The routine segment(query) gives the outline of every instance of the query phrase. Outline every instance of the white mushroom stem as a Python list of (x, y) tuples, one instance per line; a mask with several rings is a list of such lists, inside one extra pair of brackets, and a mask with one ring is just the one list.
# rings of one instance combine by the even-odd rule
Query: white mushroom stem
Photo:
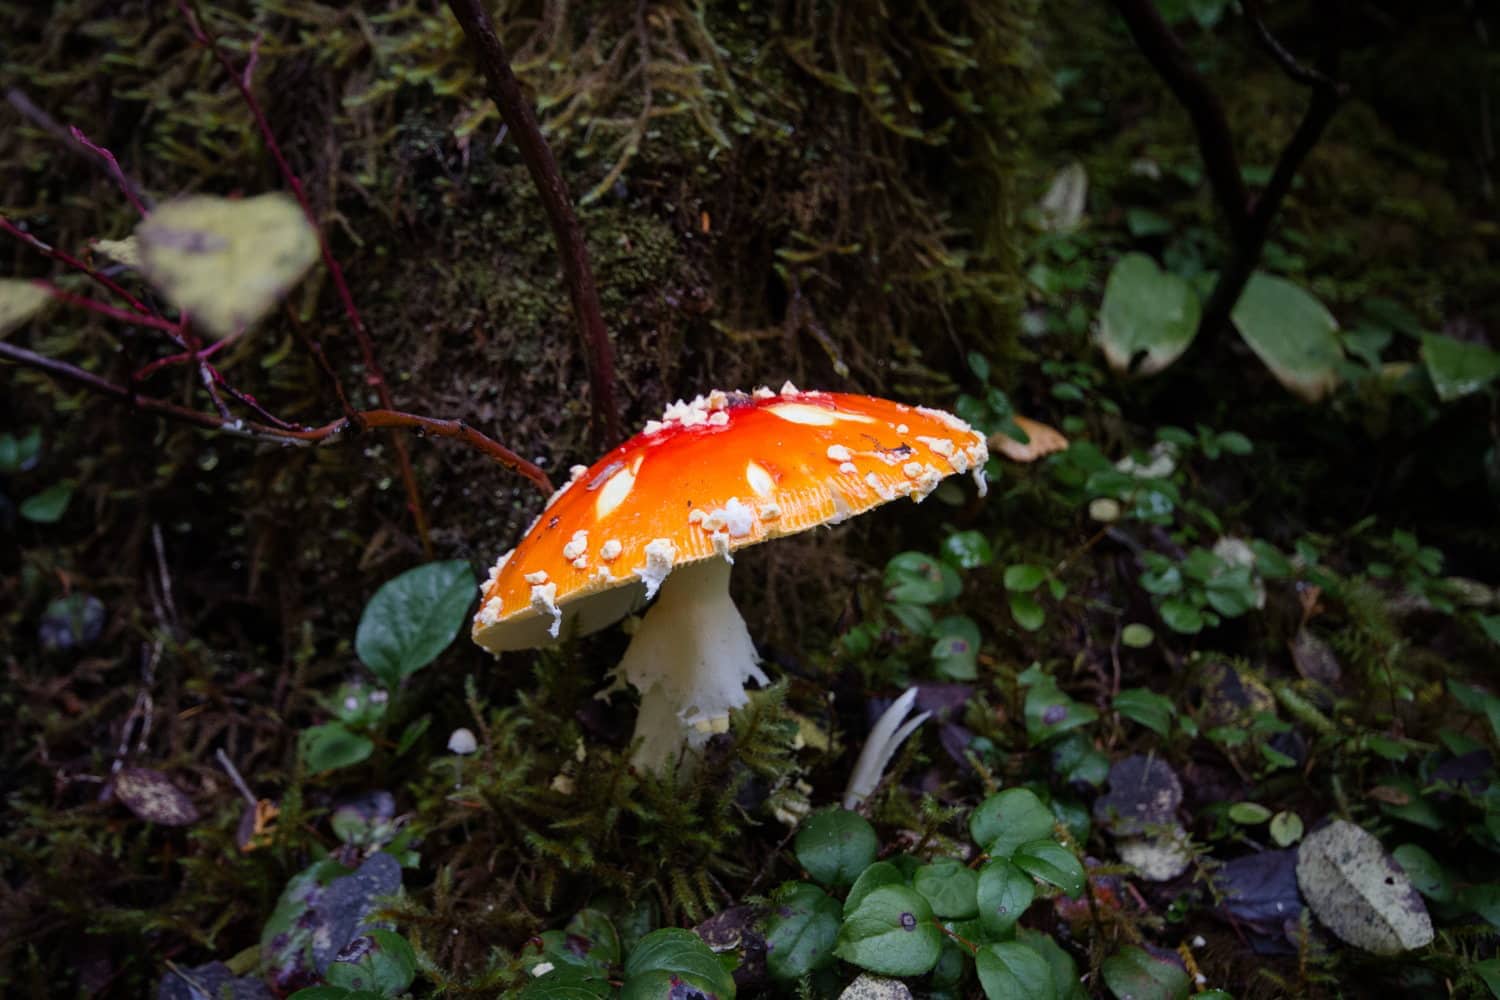
[(768, 677), (758, 668), (756, 651), (744, 621), (729, 594), (730, 564), (721, 558), (709, 558), (675, 568), (661, 585), (655, 603), (650, 607), (613, 675), (612, 691), (626, 680), (641, 693), (641, 705), (634, 737), (639, 743), (631, 762), (639, 768), (663, 774), (677, 760), (685, 744), (692, 752), (700, 751), (713, 733), (726, 731), (729, 712), (748, 703), (745, 681), (768, 684)]
[(903, 723), (914, 704), (919, 690), (914, 687), (904, 692), (879, 718), (872, 729), (848, 782), (842, 804), (845, 809), (854, 810), (876, 790), (893, 756), (902, 743), (930, 716), (930, 712), (923, 712)]

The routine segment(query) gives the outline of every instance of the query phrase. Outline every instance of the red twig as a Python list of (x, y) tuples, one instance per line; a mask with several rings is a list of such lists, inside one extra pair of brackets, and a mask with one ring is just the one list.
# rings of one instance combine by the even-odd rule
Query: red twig
[[(163, 369), (184, 363), (205, 361), (228, 345), (236, 341), (243, 334), (243, 330), (216, 342), (201, 350), (185, 352), (157, 359), (144, 366), (135, 373), (133, 378), (138, 381), (143, 381), (151, 375)], [(222, 383), (222, 377), (218, 380)]]
[(45, 290), (54, 298), (59, 301), (91, 311), (126, 324), (158, 330), (170, 334), (180, 342), (180, 325), (151, 314), (141, 314), (116, 308), (89, 297), (68, 292), (45, 280), (37, 279), (33, 283)]
[(438, 419), (387, 409), (363, 411), (319, 427), (291, 428), (232, 418), (185, 407), (160, 399), (141, 395), (75, 366), (0, 340), (0, 358), (42, 372), (145, 412), (212, 431), (286, 444), (317, 445), (328, 443), (349, 431), (370, 428), (411, 429), (467, 444), (535, 484), (544, 495), (552, 495), (553, 485), (543, 470), (464, 422)]
[(488, 92), (515, 138), (523, 159), (536, 186), (553, 231), (589, 371), (592, 410), (591, 431), (595, 450), (601, 452), (622, 440), (616, 399), (613, 350), (604, 321), (583, 235), (555, 159), (511, 69), (509, 58), (482, 3), (477, 0), (449, 0), (449, 6), (472, 44), (476, 59), (488, 82)]
[[(179, 0), (178, 5), (195, 39), (207, 48), (236, 86), (285, 182), (295, 198), (318, 239), (322, 258), (342, 304), (346, 317), (360, 347), (368, 384), (375, 388), (383, 408), (393, 409), (393, 399), (374, 351), (372, 342), (348, 285), (343, 271), (333, 252), (299, 177), (287, 161), (252, 88), (253, 71), (258, 60), (259, 38), (252, 41), (250, 57), (242, 70), (238, 73), (219, 46), (215, 37), (196, 15), (187, 0)], [(432, 550), (426, 515), (417, 486), (408, 451), (402, 438), (398, 436), (393, 439), (401, 476), (408, 498), (408, 504), (423, 549), (430, 557)]]
[(126, 176), (112, 152), (106, 148), (93, 143), (77, 126), (70, 126), (69, 131), (74, 140), (103, 160), (107, 165), (118, 186), (143, 218), (149, 215), (148, 210), (136, 192), (133, 185)]
[(92, 164), (110, 170), (111, 163), (113, 179), (125, 190), (127, 198), (138, 205), (149, 204), (150, 199), (142, 193), (140, 186), (126, 174), (112, 156), (106, 159), (100, 157), (98, 149), (91, 144), (81, 141), (31, 101), (28, 96), (17, 88), (9, 88), (5, 94), (7, 102), (36, 126), (56, 138), (68, 149), (85, 158)]
[(146, 315), (152, 314), (147, 306), (116, 282), (90, 267), (77, 258), (44, 242), (35, 236), (15, 226), (5, 216), (0, 216), (0, 231), (4, 231), (44, 254), (83, 274), (121, 298), (137, 312)]

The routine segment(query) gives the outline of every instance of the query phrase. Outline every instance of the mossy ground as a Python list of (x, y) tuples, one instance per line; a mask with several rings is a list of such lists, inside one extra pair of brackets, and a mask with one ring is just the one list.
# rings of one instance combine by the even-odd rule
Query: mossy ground
[[(1149, 651), (1120, 650), (1119, 624), (1156, 619), (1128, 545), (1100, 533), (1052, 471), (1008, 470), (986, 506), (930, 504), (744, 555), (736, 586), (780, 683), (757, 697), (685, 792), (627, 772), (628, 725), (592, 698), (625, 639), (613, 632), (499, 667), (462, 640), (393, 699), (384, 744), (367, 765), (314, 777), (298, 765), (297, 734), (328, 716), (323, 699), (359, 670), (351, 645), (359, 610), (379, 583), (423, 558), (384, 435), (306, 451), (253, 446), (139, 418), (26, 372), (6, 370), (0, 430), (44, 426), (43, 463), (5, 484), (12, 499), (64, 477), (79, 483), (68, 516), (45, 529), (19, 522), (0, 546), (0, 705), (11, 722), (1, 740), (0, 983), (19, 992), (142, 995), (169, 960), (187, 965), (251, 948), (287, 879), (338, 844), (326, 816), (348, 794), (390, 788), (421, 853), (398, 912), (432, 983), (459, 994), (493, 995), (516, 981), (520, 945), (588, 903), (690, 924), (792, 876), (772, 804), (835, 801), (866, 726), (865, 699), (934, 677), (925, 650), (880, 615), (879, 566), (903, 547), (933, 551), (953, 528), (983, 531), (999, 558), (969, 579), (961, 605), (987, 636), (980, 676), (958, 720), (981, 747), (964, 768), (931, 739), (906, 752), (874, 815), (890, 837), (936, 838), (994, 782), (1060, 782), (1026, 735), (1017, 675), (1035, 660), (1079, 700), (1107, 708), (1114, 688), (1148, 685), (1206, 724), (1245, 726), (1269, 710), (1314, 742), (1320, 722), (1432, 744), (1453, 709), (1442, 681), (1500, 666), (1470, 625), (1406, 602), (1398, 586), (1364, 576), (1396, 526), (1442, 547), (1449, 571), (1492, 584), (1499, 540), (1483, 465), (1495, 415), (1486, 396), (1443, 409), (1399, 391), (1311, 410), (1283, 395), (1230, 338), (1202, 345), (1154, 384), (1109, 382), (1088, 347), (1088, 323), (1111, 259), (1131, 243), (1126, 211), (1146, 206), (1171, 223), (1157, 250), (1213, 259), (1224, 250), (1187, 126), (1120, 31), (1088, 5), (956, 4), (580, 4), (551, 0), (495, 10), (581, 208), (614, 344), (628, 427), (705, 388), (790, 380), (942, 404), (976, 386), (963, 358), (983, 353), (1022, 411), (1052, 419), (1116, 457), (1166, 423), (1243, 430), (1257, 446), (1246, 464), (1195, 463), (1190, 496), (1225, 527), (1282, 545), (1316, 539), (1336, 577), (1316, 627), (1344, 662), (1344, 686), (1320, 702), (1286, 659), (1306, 612), (1296, 589), (1272, 587), (1266, 610), (1196, 640), (1167, 635)], [(469, 421), (554, 472), (588, 459), (586, 374), (546, 222), (525, 171), (480, 92), (456, 25), (415, 4), (371, 12), (265, 1), (204, 10), (238, 63), (261, 34), (256, 91), (327, 224), (400, 407)], [(1420, 127), (1429, 106), (1371, 99), (1346, 106), (1294, 192), (1267, 264), (1296, 275), (1350, 322), (1373, 297), (1394, 300), (1430, 328), (1497, 329), (1493, 232), (1480, 225), (1482, 185), (1448, 131)], [(82, 127), (159, 197), (196, 190), (249, 194), (280, 187), (241, 101), (171, 6), (83, 2), (0, 6), (16, 30), (4, 74), (58, 121)], [(1152, 894), (1153, 909), (1074, 926), (1051, 912), (1039, 921), (1093, 968), (1121, 943), (1209, 938), (1196, 957), (1210, 979), (1256, 996), (1370, 982), (1381, 970), (1324, 944), (1267, 960), (1207, 917), (1203, 886), (1189, 884)], [(284, 418), (317, 423), (339, 412), (295, 330), (317, 337), (360, 406), (358, 352), (324, 280), (315, 276), (285, 310), (219, 359), (224, 373)], [(134, 219), (108, 178), (34, 127), (0, 128), (0, 209), (61, 247), (126, 233)], [(485, 566), (524, 529), (541, 502), (531, 486), (449, 443), (410, 441), (437, 554)], [(1219, 747), (1180, 738), (1164, 751), (1207, 801), (1250, 796), (1313, 819), (1336, 810), (1395, 825), (1364, 793), (1394, 764), (1321, 743), (1298, 780)], [(1194, 37), (1222, 83), (1246, 164), (1268, 165), (1301, 108), (1300, 91), (1224, 33)], [(161, 350), (57, 311), (25, 333), (30, 347), (120, 380)], [(168, 771), (203, 809), (199, 823), (178, 831), (145, 825), (99, 793), (117, 759)], [(1084, 162), (1094, 188), (1086, 239), (1057, 241), (1022, 224), (1023, 209), (1066, 158)], [(1037, 633), (1018, 629), (1004, 606), (1001, 567), (1021, 561), (1057, 566), (1068, 588)], [(83, 591), (108, 609), (104, 633), (83, 647), (43, 650), (36, 627), (49, 600)], [(214, 756), (220, 749), (281, 815), (255, 851), (236, 846), (242, 802)], [(1107, 715), (1093, 742), (1112, 758), (1156, 747), (1151, 733)], [(1214, 662), (1269, 698), (1223, 707), (1200, 682)], [(868, 619), (882, 622), (875, 651), (854, 655), (836, 638)], [(462, 762), (442, 750), (453, 727), (474, 727), (483, 750)], [(9, 243), (7, 274), (48, 274), (48, 263)], [(1452, 931), (1444, 956), (1493, 950), (1482, 934)], [(1377, 96), (1378, 64), (1355, 60), (1355, 82)], [(1175, 546), (1180, 524), (1131, 541)], [(400, 753), (398, 735), (425, 717), (426, 732)], [(170, 372), (149, 388), (186, 400)]]

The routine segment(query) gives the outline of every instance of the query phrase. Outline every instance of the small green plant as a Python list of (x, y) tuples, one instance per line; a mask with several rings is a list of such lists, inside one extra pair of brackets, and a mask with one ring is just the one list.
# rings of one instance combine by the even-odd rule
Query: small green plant
[[(334, 720), (303, 730), (299, 742), (300, 759), (310, 772), (319, 773), (355, 765), (367, 759), (374, 750), (376, 738), (383, 733), (392, 692), (399, 693), (401, 682), (432, 662), (457, 637), (476, 594), (471, 570), (465, 561), (427, 563), (399, 575), (381, 586), (365, 607), (358, 626), (355, 646), (357, 655), (382, 686), (356, 681), (345, 684), (323, 702)], [(424, 717), (409, 724), (396, 744), (397, 756), (406, 751), (425, 730), (428, 720)]]
[(1050, 808), (1030, 789), (1012, 788), (988, 797), (968, 817), (968, 835), (978, 849), (971, 863), (941, 853), (925, 858), (900, 853), (877, 861), (878, 838), (869, 823), (856, 813), (834, 808), (809, 817), (794, 839), (794, 854), (811, 881), (787, 881), (774, 893), (765, 926), (770, 974), (783, 982), (805, 981), (832, 968), (837, 959), (881, 976), (928, 976), (933, 996), (961, 996), (964, 982), (975, 978), (988, 998), (1085, 997), (1073, 959), (1049, 937), (1019, 928), (1018, 922), (1038, 896), (1061, 893), (1077, 899), (1085, 889), (1085, 870)]

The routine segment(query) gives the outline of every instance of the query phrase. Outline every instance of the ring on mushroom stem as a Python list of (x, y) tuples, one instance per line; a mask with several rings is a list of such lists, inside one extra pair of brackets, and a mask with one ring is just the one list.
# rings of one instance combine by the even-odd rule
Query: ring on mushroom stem
[(696, 753), (714, 733), (726, 731), (729, 711), (747, 704), (746, 680), (766, 684), (747, 628), (729, 596), (729, 569), (735, 550), (777, 537), (837, 522), (903, 495), (920, 502), (949, 474), (972, 471), (983, 495), (986, 438), (949, 413), (872, 397), (798, 390), (788, 382), (778, 393), (762, 388), (752, 394), (716, 392), (668, 407), (663, 417), (589, 467), (577, 466), (514, 550), (501, 556), (486, 581), (472, 631), (475, 642), (494, 653), (548, 645), (563, 633), (584, 635), (607, 626), (654, 597), (605, 694), (630, 683), (641, 694), (634, 765), (662, 774), (681, 758), (684, 745)]

